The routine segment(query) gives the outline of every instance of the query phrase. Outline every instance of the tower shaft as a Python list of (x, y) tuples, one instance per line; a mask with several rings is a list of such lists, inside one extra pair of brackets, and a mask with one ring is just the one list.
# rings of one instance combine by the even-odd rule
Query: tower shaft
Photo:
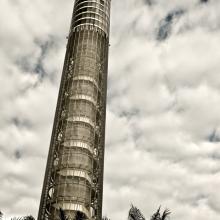
[(76, 0), (74, 7), (64, 64), (59, 93), (52, 134), (46, 169), (38, 217), (38, 220), (58, 220), (60, 215), (60, 209), (71, 219), (75, 219), (76, 214), (80, 213), (85, 219), (96, 219), (101, 220), (102, 214), (103, 171), (104, 161), (105, 124), (106, 100), (109, 33), (110, 0)]

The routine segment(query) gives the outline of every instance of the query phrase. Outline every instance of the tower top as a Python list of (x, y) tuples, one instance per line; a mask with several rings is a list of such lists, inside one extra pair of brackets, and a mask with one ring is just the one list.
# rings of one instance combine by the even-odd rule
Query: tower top
[(97, 28), (102, 30), (108, 37), (109, 33), (109, 26), (110, 18), (109, 20), (110, 14), (110, 0), (76, 0), (74, 9), (73, 13), (73, 17), (71, 25), (71, 31), (78, 30), (82, 27), (84, 28), (97, 27)]

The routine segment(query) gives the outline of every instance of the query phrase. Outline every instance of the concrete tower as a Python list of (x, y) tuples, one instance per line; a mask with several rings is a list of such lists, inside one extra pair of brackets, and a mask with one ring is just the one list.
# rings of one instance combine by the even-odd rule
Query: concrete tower
[(108, 54), (109, 40), (109, 32), (110, 0), (76, 0), (74, 7), (63, 70), (55, 117), (45, 175), (39, 211), (38, 220), (58, 220), (62, 210), (69, 219), (75, 219), (79, 215), (83, 218), (88, 219), (101, 220), (102, 216), (103, 169), (104, 161), (105, 123), (107, 79)]

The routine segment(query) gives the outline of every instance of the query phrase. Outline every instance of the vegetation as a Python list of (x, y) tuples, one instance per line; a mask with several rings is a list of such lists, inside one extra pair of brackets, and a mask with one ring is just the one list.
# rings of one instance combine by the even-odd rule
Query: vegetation
[[(70, 218), (66, 215), (64, 210), (60, 208), (60, 220), (70, 220)], [(78, 220), (85, 220), (86, 219), (83, 213), (78, 211), (77, 210), (75, 219)]]
[[(139, 209), (132, 205), (129, 211), (128, 218), (128, 220), (145, 220), (145, 217), (144, 217)], [(150, 219), (151, 220), (167, 220), (171, 213), (168, 209), (165, 209), (162, 213), (161, 211), (161, 207), (159, 207), (157, 211), (154, 213)], [(18, 217), (14, 217), (10, 219), (12, 220), (35, 220), (33, 216), (32, 215), (27, 215), (29, 216)], [(71, 220), (66, 216), (65, 211), (60, 208), (60, 220)], [(85, 216), (81, 212), (77, 212), (76, 215), (76, 220), (85, 220)], [(0, 220), (3, 220), (3, 214), (0, 210)], [(111, 220), (106, 217), (103, 217), (102, 220)]]
[[(129, 213), (128, 220), (145, 220), (145, 217), (144, 217), (139, 209), (132, 205), (130, 210)], [(158, 208), (158, 209), (153, 215), (150, 220), (168, 220), (168, 216), (172, 213), (167, 209), (165, 209), (161, 214), (161, 207)]]
[(151, 218), (151, 220), (167, 220), (168, 216), (172, 213), (167, 209), (166, 208), (162, 214), (161, 215), (160, 210), (160, 206), (156, 213), (155, 212)]
[[(29, 216), (18, 217), (14, 217), (10, 219), (12, 220), (35, 220), (33, 216), (32, 215), (27, 215)], [(0, 220), (3, 220), (3, 214), (0, 210)]]
[(14, 217), (10, 219), (12, 220), (35, 220), (33, 216), (32, 215), (27, 215), (29, 216), (18, 217)]

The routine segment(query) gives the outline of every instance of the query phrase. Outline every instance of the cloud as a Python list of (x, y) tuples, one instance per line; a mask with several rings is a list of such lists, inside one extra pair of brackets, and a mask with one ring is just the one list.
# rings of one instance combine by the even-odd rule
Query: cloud
[[(160, 204), (169, 208), (172, 212), (171, 218), (175, 220), (220, 219), (220, 197), (217, 189), (220, 183), (220, 140), (220, 108), (219, 54), (220, 20), (219, 16), (220, 4), (217, 0), (208, 1), (205, 5), (196, 0), (171, 0), (163, 1), (155, 0), (147, 1), (128, 0), (124, 1), (112, 1), (111, 27), (108, 90), (104, 192), (104, 213), (113, 220), (126, 219), (130, 205), (134, 203), (148, 219)], [(31, 4), (26, 0), (2, 0), (0, 4), (1, 11), (0, 16), (4, 26), (0, 31), (1, 60), (0, 101), (0, 158), (1, 162), (0, 175), (0, 208), (8, 217), (16, 215), (37, 214), (57, 97), (66, 44), (66, 35), (68, 34), (73, 2), (67, 1), (36, 0)]]
[(168, 14), (161, 22), (158, 32), (157, 37), (158, 40), (161, 41), (166, 40), (169, 36), (171, 34), (173, 22), (174, 20), (179, 18), (180, 17), (184, 14), (184, 10), (180, 9), (173, 11), (169, 13)]
[(208, 3), (208, 0), (200, 0), (200, 3)]

